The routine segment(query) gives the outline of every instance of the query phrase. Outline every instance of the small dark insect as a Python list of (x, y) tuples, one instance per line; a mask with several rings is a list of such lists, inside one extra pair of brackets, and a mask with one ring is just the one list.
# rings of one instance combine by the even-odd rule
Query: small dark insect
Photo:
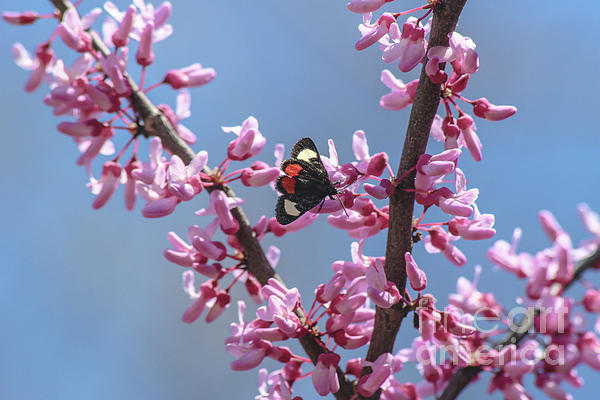
[(330, 181), (315, 144), (310, 138), (302, 138), (294, 146), (291, 153), (291, 158), (282, 162), (281, 169), (286, 175), (279, 178), (276, 186), (281, 195), (276, 204), (276, 220), (283, 225), (289, 224), (320, 203), (322, 204), (328, 195), (332, 200), (339, 192)]

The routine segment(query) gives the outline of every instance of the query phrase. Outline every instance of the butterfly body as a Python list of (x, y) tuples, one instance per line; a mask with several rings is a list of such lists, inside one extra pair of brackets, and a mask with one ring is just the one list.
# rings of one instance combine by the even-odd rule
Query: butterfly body
[(281, 225), (286, 225), (294, 221), (308, 211), (324, 201), (326, 197), (332, 198), (339, 193), (331, 182), (314, 143), (310, 138), (303, 138), (296, 143), (292, 150), (291, 158), (282, 162), (281, 169), (286, 175), (279, 178), (276, 185), (277, 190), (281, 193), (276, 206), (276, 219)]

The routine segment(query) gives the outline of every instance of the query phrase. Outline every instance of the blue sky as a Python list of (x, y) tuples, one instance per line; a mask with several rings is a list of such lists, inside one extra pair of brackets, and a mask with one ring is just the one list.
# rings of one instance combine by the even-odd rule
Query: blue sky
[[(28, 94), (21, 91), (27, 75), (10, 61), (10, 45), (18, 40), (31, 50), (54, 29), (48, 20), (24, 28), (1, 24), (0, 50), (5, 56), (0, 64), (2, 143), (0, 147), (2, 197), (0, 307), (3, 323), (0, 335), (0, 399), (184, 398), (202, 393), (208, 398), (253, 398), (257, 371), (231, 372), (228, 365), (232, 359), (222, 344), (236, 309), (230, 309), (213, 324), (184, 324), (179, 320), (189, 301), (181, 289), (181, 269), (162, 258), (169, 230), (183, 235), (189, 225), (207, 223), (192, 213), (208, 202), (204, 195), (180, 207), (170, 217), (151, 221), (124, 209), (121, 190), (104, 209), (93, 212), (84, 170), (74, 164), (78, 154), (70, 139), (56, 132), (57, 119), (43, 103), (44, 89)], [(148, 70), (147, 83), (159, 81), (167, 70), (198, 62), (216, 69), (218, 76), (210, 85), (192, 90), (192, 117), (185, 122), (200, 138), (193, 150), (208, 150), (211, 166), (222, 161), (229, 138), (219, 127), (239, 124), (250, 115), (255, 115), (268, 142), (259, 158), (271, 163), (273, 146), (283, 142), (288, 150), (301, 137), (310, 136), (325, 154), (329, 137), (335, 141), (341, 162), (352, 160), (351, 139), (354, 130), (365, 129), (372, 153), (386, 151), (395, 170), (399, 160), (409, 110), (392, 112), (378, 107), (379, 97), (388, 91), (378, 80), (383, 67), (378, 49), (354, 51), (360, 17), (346, 10), (344, 1), (309, 0), (297, 2), (275, 0), (202, 2), (173, 0), (173, 36), (155, 47), (156, 61)], [(516, 225), (525, 231), (520, 250), (534, 252), (550, 244), (536, 222), (539, 209), (551, 210), (576, 243), (586, 236), (574, 209), (580, 201), (600, 212), (600, 139), (597, 126), (600, 52), (598, 45), (597, 5), (581, 1), (566, 3), (513, 1), (467, 3), (457, 31), (476, 40), (481, 70), (471, 78), (465, 96), (518, 107), (517, 115), (503, 122), (476, 121), (484, 152), (483, 162), (461, 161), (470, 186), (480, 188), (479, 208), (496, 215), (497, 239), (509, 240)], [(332, 228), (322, 218), (304, 231), (265, 241), (283, 250), (278, 272), (309, 301), (315, 286), (330, 277), (332, 261), (350, 258), (350, 239)], [(484, 255), (492, 241), (458, 244), (470, 260), (460, 271), (439, 256), (427, 256), (419, 245), (414, 252), (428, 276), (430, 289), (443, 303), (461, 274), (472, 278), (474, 265), (482, 265), (481, 291), (495, 291), (508, 307), (525, 287), (503, 271), (496, 271)], [(247, 197), (245, 209), (251, 220), (273, 213), (276, 195), (268, 189), (250, 191), (237, 186), (233, 189)], [(18, 3), (2, 1), (0, 9), (50, 11), (49, 1), (25, 0)], [(578, 370), (588, 384), (575, 395), (588, 399), (597, 387), (592, 370), (582, 367)], [(380, 235), (366, 243), (367, 255), (383, 255), (386, 236)], [(174, 91), (159, 88), (151, 95), (154, 102), (175, 105)], [(486, 386), (480, 383), (466, 392), (464, 398), (480, 398)], [(313, 398), (309, 380), (298, 385), (298, 394)], [(413, 333), (406, 326), (396, 348), (406, 346)], [(85, 0), (81, 7), (84, 12), (102, 3)], [(417, 379), (410, 365), (401, 377)], [(430, 143), (430, 153), (440, 151), (439, 143)], [(407, 9), (421, 4), (407, 0)], [(415, 79), (415, 70), (401, 79)], [(246, 298), (239, 290), (234, 298)]]

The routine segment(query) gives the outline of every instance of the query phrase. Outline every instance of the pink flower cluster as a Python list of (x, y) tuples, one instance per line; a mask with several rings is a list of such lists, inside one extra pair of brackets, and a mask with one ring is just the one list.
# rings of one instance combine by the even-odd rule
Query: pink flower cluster
[[(182, 287), (191, 300), (181, 319), (190, 324), (204, 315), (206, 322), (215, 321), (232, 302), (231, 289), (239, 281), (259, 306), (251, 322), (244, 319), (246, 303), (238, 301), (238, 322), (232, 323), (225, 349), (235, 358), (230, 367), (235, 370), (253, 369), (269, 358), (283, 364), (276, 372), (259, 371), (259, 399), (293, 399), (293, 383), (310, 375), (315, 391), (323, 396), (340, 391), (341, 351), (364, 348), (372, 338), (376, 309), (400, 308), (414, 315), (419, 334), (410, 346), (394, 354), (384, 353), (371, 362), (355, 357), (346, 361), (344, 375), (356, 378), (356, 391), (366, 398), (380, 391), (383, 400), (404, 400), (439, 394), (459, 368), (473, 365), (493, 374), (489, 391), (500, 390), (509, 399), (529, 398), (522, 383), (524, 375), (535, 374), (535, 385), (553, 399), (570, 399), (560, 384), (582, 385), (574, 367), (584, 364), (600, 371), (600, 341), (575, 311), (576, 306), (596, 317), (595, 330), (600, 332), (600, 290), (588, 285), (582, 299), (567, 296), (565, 290), (575, 279), (575, 266), (596, 252), (600, 244), (600, 218), (584, 204), (578, 209), (593, 238), (577, 246), (549, 212), (540, 212), (541, 225), (553, 244), (536, 254), (516, 253), (521, 231), (516, 229), (512, 244), (499, 240), (487, 253), (493, 263), (527, 282), (523, 305), (535, 311), (529, 314), (535, 334), (523, 342), (493, 346), (501, 335), (515, 330), (515, 319), (491, 294), (477, 290), (480, 267), (473, 282), (461, 277), (446, 307), (438, 307), (436, 298), (427, 291), (427, 276), (410, 253), (404, 253), (407, 279), (414, 294), (388, 280), (384, 269), (385, 257), (364, 255), (366, 240), (389, 228), (389, 206), (380, 204), (414, 170), (415, 202), (423, 207), (422, 215), (413, 222), (414, 231), (427, 233), (423, 246), (429, 253), (440, 253), (456, 266), (466, 265), (467, 258), (453, 243), (459, 240), (482, 240), (494, 237), (494, 214), (481, 214), (476, 204), (478, 189), (468, 188), (465, 173), (458, 167), (464, 146), (477, 162), (483, 157), (473, 118), (456, 105), (458, 98), (472, 105), (475, 116), (496, 122), (516, 113), (514, 106), (495, 106), (484, 98), (471, 101), (461, 95), (480, 64), (473, 40), (450, 32), (448, 46), (426, 47), (431, 23), (421, 24), (439, 2), (434, 0), (419, 8), (399, 13), (384, 13), (373, 22), (373, 13), (393, 0), (349, 0), (348, 9), (363, 15), (357, 51), (378, 43), (385, 63), (397, 63), (400, 71), (408, 72), (424, 61), (427, 78), (440, 87), (446, 115), (434, 120), (430, 134), (445, 146), (438, 154), (422, 154), (415, 166), (401, 176), (395, 176), (385, 152), (371, 154), (364, 131), (356, 131), (352, 137), (353, 161), (341, 163), (333, 140), (329, 140), (328, 156), (321, 158), (340, 199), (328, 199), (287, 226), (280, 225), (274, 217), (263, 216), (251, 225), (253, 239), (260, 241), (269, 233), (277, 237), (308, 227), (321, 213), (328, 213), (327, 223), (357, 240), (351, 244), (351, 259), (334, 261), (330, 280), (316, 285), (310, 307), (305, 308), (299, 291), (272, 277), (264, 287), (249, 271), (247, 255), (237, 236), (241, 228), (238, 208), (245, 199), (233, 196), (227, 186), (238, 180), (246, 187), (274, 187), (284, 155), (283, 145), (275, 145), (273, 163), (249, 159), (258, 156), (267, 142), (256, 119), (250, 115), (241, 125), (221, 128), (231, 138), (216, 169), (208, 169), (208, 153), (200, 150), (196, 155), (173, 154), (157, 136), (151, 137), (147, 156), (139, 148), (140, 137), (154, 134), (129, 99), (134, 94), (145, 95), (162, 84), (178, 90), (174, 109), (164, 103), (155, 107), (157, 116), (163, 117), (184, 143), (195, 144), (197, 137), (181, 122), (190, 116), (191, 98), (188, 88), (202, 86), (216, 77), (215, 70), (196, 64), (168, 71), (160, 82), (145, 87), (146, 70), (154, 61), (153, 43), (166, 39), (174, 30), (167, 22), (172, 6), (167, 1), (156, 7), (137, 0), (123, 12), (110, 1), (103, 6), (109, 17), (102, 24), (103, 48), (91, 28), (103, 11), (97, 8), (82, 17), (76, 8), (68, 9), (49, 38), (38, 46), (33, 57), (20, 43), (13, 46), (13, 55), (18, 66), (31, 72), (24, 89), (31, 92), (47, 81), (50, 90), (43, 101), (57, 115), (71, 118), (58, 123), (58, 131), (73, 138), (81, 154), (76, 163), (86, 168), (95, 209), (103, 207), (123, 184), (127, 209), (133, 210), (138, 197), (144, 201), (142, 215), (148, 218), (164, 217), (205, 191), (209, 203), (195, 214), (209, 217), (208, 224), (190, 226), (185, 237), (169, 232), (171, 248), (164, 250), (165, 259), (184, 268)], [(401, 110), (414, 102), (417, 80), (405, 84), (386, 69), (380, 78), (391, 91), (380, 99), (382, 108)], [(323, 347), (315, 365), (280, 342), (311, 336)], [(6, 22), (21, 25), (58, 17), (30, 12), (2, 14)], [(424, 378), (419, 383), (403, 382), (397, 374), (410, 362), (417, 362)], [(69, 67), (52, 51), (57, 39), (79, 55)], [(280, 250), (272, 245), (264, 254), (272, 268), (279, 262)], [(424, 216), (436, 206), (445, 218), (425, 224)], [(480, 316), (499, 322), (491, 331), (478, 326)], [(135, 84), (128, 72), (136, 63), (141, 69), (141, 80)], [(410, 17), (401, 24), (398, 17), (427, 9), (421, 18)], [(94, 176), (95, 161), (101, 156), (112, 157), (101, 161), (100, 178)], [(128, 62), (132, 42), (138, 42), (134, 63)], [(117, 152), (118, 132), (125, 133), (121, 149)], [(301, 371), (305, 363), (313, 369), (306, 375)], [(453, 68), (449, 75), (441, 67), (447, 63)], [(243, 163), (238, 169), (230, 170), (231, 162)], [(443, 360), (436, 357), (442, 350), (449, 355)], [(371, 373), (361, 375), (366, 366)]]

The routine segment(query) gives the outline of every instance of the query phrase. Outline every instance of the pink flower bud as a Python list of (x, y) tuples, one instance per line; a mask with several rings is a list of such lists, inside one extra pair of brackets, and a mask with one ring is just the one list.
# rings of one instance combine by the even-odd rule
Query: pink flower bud
[(225, 309), (229, 304), (231, 299), (229, 294), (225, 291), (221, 291), (216, 297), (216, 301), (215, 302), (209, 311), (206, 316), (206, 322), (209, 323), (213, 321), (220, 316)]
[(386, 167), (388, 160), (388, 155), (384, 152), (373, 155), (369, 161), (367, 168), (367, 174), (373, 176), (379, 177), (384, 171)]
[(147, 218), (158, 218), (166, 216), (171, 214), (174, 210), (177, 205), (181, 200), (174, 196), (163, 198), (149, 203), (142, 209), (142, 215)]
[(315, 298), (321, 303), (326, 303), (333, 300), (334, 298), (338, 296), (345, 283), (345, 280), (342, 272), (338, 271), (326, 284), (322, 284), (317, 287)]
[(92, 119), (82, 122), (63, 122), (59, 123), (57, 127), (58, 131), (69, 136), (81, 138), (86, 137), (94, 137), (100, 135), (101, 131), (105, 126), (96, 119)]
[(89, 96), (96, 105), (102, 110), (108, 113), (113, 113), (120, 109), (120, 101), (119, 97), (114, 90), (107, 85), (104, 81), (100, 81), (97, 85), (86, 85), (86, 91)]
[(370, 195), (377, 199), (383, 199), (389, 197), (393, 193), (394, 187), (391, 182), (387, 179), (383, 179), (378, 185), (374, 185), (366, 183), (363, 184), (365, 191)]
[(413, 290), (417, 291), (421, 291), (425, 289), (427, 285), (427, 279), (425, 274), (417, 265), (412, 256), (410, 252), (406, 252), (405, 255), (406, 270), (408, 279)]
[(261, 286), (257, 279), (250, 274), (246, 279), (245, 283), (245, 287), (247, 292), (252, 299), (258, 304), (262, 303), (263, 298), (260, 290)]
[(596, 313), (600, 313), (600, 291), (594, 290), (589, 288), (585, 293), (584, 297), (582, 302), (585, 309), (589, 312)]
[(223, 127), (222, 129), (226, 132), (232, 132), (239, 136), (229, 143), (227, 150), (228, 157), (232, 160), (241, 161), (251, 157), (259, 153), (267, 141), (258, 129), (258, 121), (252, 116), (245, 120), (241, 127)]
[(361, 14), (366, 14), (377, 10), (386, 3), (394, 0), (348, 0), (347, 7), (350, 11)]
[(358, 392), (365, 397), (371, 397), (376, 391), (380, 389), (382, 385), (392, 372), (393, 362), (393, 356), (389, 353), (382, 353), (376, 360), (372, 366), (373, 373), (363, 376), (358, 383)]
[(227, 234), (232, 234), (236, 233), (239, 229), (239, 225), (237, 221), (233, 216), (230, 211), (227, 200), (227, 195), (223, 191), (219, 190), (214, 190), (210, 195), (210, 200), (211, 206), (214, 210), (219, 220), (222, 231)]
[(543, 229), (546, 234), (551, 240), (553, 243), (559, 235), (564, 233), (564, 231), (551, 212), (545, 210), (541, 210), (538, 215), (539, 221)]
[(92, 205), (93, 209), (98, 209), (106, 204), (120, 183), (119, 181), (121, 176), (122, 168), (119, 164), (113, 161), (104, 162), (101, 178), (99, 184), (102, 186)]
[(202, 313), (206, 306), (207, 301), (208, 301), (216, 296), (216, 292), (213, 287), (211, 282), (205, 282), (200, 286), (198, 296), (191, 305), (187, 308), (182, 317), (182, 321), (186, 323), (191, 323), (195, 321)]
[(359, 51), (367, 48), (375, 43), (380, 39), (386, 34), (388, 33), (388, 30), (391, 24), (395, 23), (395, 18), (389, 13), (384, 13), (375, 23), (371, 29), (365, 32), (363, 32), (363, 36), (357, 41), (355, 45), (355, 49)]
[(154, 26), (152, 22), (148, 22), (144, 27), (141, 35), (138, 50), (136, 54), (136, 61), (141, 65), (145, 67), (151, 64), (154, 60), (154, 54), (152, 49), (153, 37), (152, 39), (153, 34)]
[(254, 187), (258, 187), (266, 185), (271, 182), (275, 180), (280, 176), (280, 172), (278, 168), (272, 167), (273, 168), (258, 169), (246, 168), (242, 171), (241, 175), (241, 179), (242, 183), (246, 186)]
[(34, 23), (39, 17), (38, 13), (34, 11), (27, 11), (23, 12), (2, 12), (2, 18), (7, 22), (14, 25), (26, 25)]
[(197, 87), (208, 83), (216, 77), (216, 71), (212, 68), (202, 68), (201, 64), (196, 63), (181, 69), (168, 71), (163, 81), (171, 86), (175, 89), (178, 89), (186, 87)]
[(315, 389), (321, 396), (325, 396), (330, 393), (336, 393), (339, 389), (339, 384), (336, 372), (337, 367), (340, 360), (340, 356), (334, 353), (319, 354), (317, 363), (312, 374), (312, 382)]
[(472, 104), (474, 108), (473, 109), (474, 114), (479, 117), (491, 121), (499, 121), (507, 118), (515, 114), (517, 110), (514, 106), (497, 106), (492, 104), (485, 98), (481, 98), (476, 100)]
[(134, 5), (130, 5), (126, 11), (121, 21), (119, 26), (112, 36), (112, 41), (116, 48), (126, 46), (129, 41), (129, 35), (131, 31), (133, 24), (134, 19), (136, 15), (136, 9)]
[(457, 124), (461, 131), (463, 135), (465, 142), (466, 146), (474, 160), (479, 162), (482, 158), (481, 150), (482, 146), (478, 136), (477, 135), (475, 130), (475, 126), (473, 120), (470, 116), (465, 114), (459, 117)]

